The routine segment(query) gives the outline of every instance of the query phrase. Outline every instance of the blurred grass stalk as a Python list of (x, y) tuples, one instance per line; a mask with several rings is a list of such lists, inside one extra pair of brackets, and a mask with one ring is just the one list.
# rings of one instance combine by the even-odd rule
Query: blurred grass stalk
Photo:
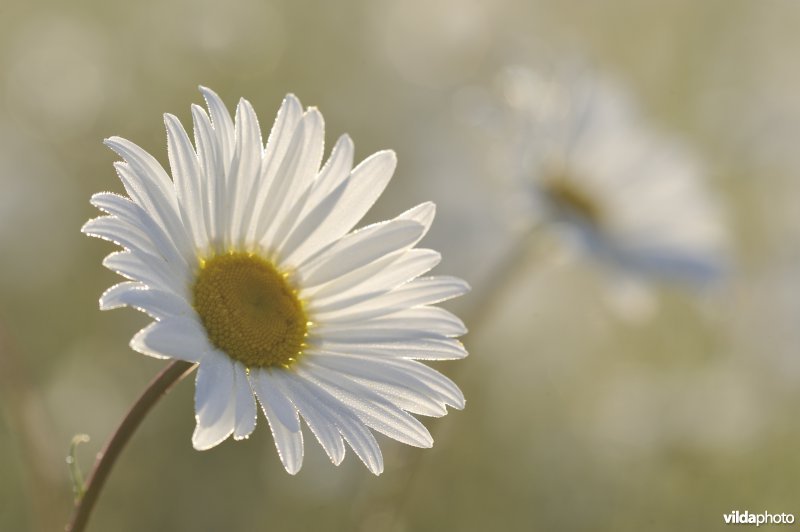
[(25, 413), (32, 409), (42, 409), (27, 372), (23, 366), (20, 354), (2, 322), (0, 322), (0, 399), (3, 413), (14, 439), (22, 474), (22, 487), (27, 492), (25, 497), (28, 507), (28, 523), (32, 530), (57, 530), (60, 526), (60, 521), (53, 509), (58, 507), (60, 484), (54, 481), (59, 476), (46, 470), (49, 461), (37, 455), (37, 450), (42, 447), (36, 443), (36, 432), (31, 425), (32, 421), (30, 416)]

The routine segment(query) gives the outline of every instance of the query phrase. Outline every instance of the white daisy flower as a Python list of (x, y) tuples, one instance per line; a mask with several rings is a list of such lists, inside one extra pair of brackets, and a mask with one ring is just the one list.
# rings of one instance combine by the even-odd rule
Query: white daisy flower
[(198, 364), (195, 398), (196, 427), (191, 441), (198, 451), (214, 447), (232, 435), (236, 440), (249, 437), (255, 427), (259, 402), (269, 424), (282, 464), (291, 475), (299, 471), (303, 458), (302, 418), (336, 466), (345, 458), (345, 440), (374, 475), (383, 471), (382, 455), (370, 428), (412, 446), (431, 447), (433, 438), (413, 415), (444, 416), (447, 406), (463, 409), (464, 397), (454, 382), (419, 361), (460, 359), (468, 354), (456, 338), (467, 331), (459, 318), (432, 304), (467, 293), (467, 283), (449, 276), (420, 277), (440, 262), (436, 250), (414, 248), (430, 227), (436, 208), (426, 202), (392, 219), (350, 232), (384, 190), (396, 166), (393, 151), (379, 151), (353, 168), (353, 143), (347, 135), (340, 137), (322, 168), (324, 127), (322, 115), (313, 107), (304, 111), (296, 96), (286, 96), (264, 147), (255, 111), (247, 100), (239, 100), (234, 121), (214, 91), (200, 87), (210, 112), (193, 105), (194, 147), (176, 116), (165, 114), (171, 177), (151, 155), (127, 140), (113, 136), (105, 143), (125, 160), (114, 165), (129, 197), (106, 192), (93, 195), (91, 203), (109, 215), (90, 220), (81, 231), (113, 242), (126, 249), (108, 255), (102, 264), (130, 280), (108, 288), (99, 301), (103, 310), (129, 305), (156, 319), (132, 338), (132, 349), (157, 358), (178, 359)]
[(610, 82), (584, 74), (545, 78), (525, 69), (514, 69), (505, 78), (504, 91), (524, 131), (519, 135), (523, 160), (521, 172), (535, 204), (534, 210), (542, 214), (545, 220), (566, 229), (582, 249), (625, 272), (640, 276), (702, 283), (717, 278), (725, 268), (725, 237), (718, 211), (702, 183), (703, 175), (696, 161), (676, 144), (642, 124), (625, 92)]

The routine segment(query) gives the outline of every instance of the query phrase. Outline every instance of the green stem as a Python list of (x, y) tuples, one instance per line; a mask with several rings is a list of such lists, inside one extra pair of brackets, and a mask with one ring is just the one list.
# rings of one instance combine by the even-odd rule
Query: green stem
[(195, 366), (193, 363), (182, 361), (173, 361), (154, 378), (139, 398), (130, 409), (104, 448), (97, 456), (95, 464), (87, 482), (85, 492), (76, 505), (69, 523), (66, 528), (66, 532), (83, 532), (96, 502), (107, 478), (114, 464), (127, 443), (142, 421), (159, 399), (169, 391), (171, 387), (193, 370)]

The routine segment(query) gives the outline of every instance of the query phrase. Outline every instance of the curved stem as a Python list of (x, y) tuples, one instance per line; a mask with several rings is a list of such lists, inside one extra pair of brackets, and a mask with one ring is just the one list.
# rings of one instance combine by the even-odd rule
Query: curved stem
[(69, 523), (66, 528), (66, 532), (82, 532), (85, 528), (92, 511), (107, 478), (113, 466), (121, 452), (141, 422), (158, 400), (169, 391), (172, 387), (196, 367), (193, 363), (182, 361), (173, 361), (154, 378), (142, 394), (129, 410), (105, 447), (97, 456), (96, 461), (87, 483), (85, 493), (77, 503)]

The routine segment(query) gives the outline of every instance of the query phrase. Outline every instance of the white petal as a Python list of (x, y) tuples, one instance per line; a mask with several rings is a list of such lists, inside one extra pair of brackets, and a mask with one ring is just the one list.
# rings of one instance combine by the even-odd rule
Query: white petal
[(314, 331), (314, 336), (324, 337), (326, 341), (337, 342), (372, 343), (413, 342), (428, 339), (446, 339), (446, 337), (426, 328), (369, 327), (344, 327), (335, 329), (322, 329)]
[(101, 298), (101, 304), (104, 310), (108, 308), (114, 308), (126, 305), (145, 312), (154, 318), (159, 319), (176, 316), (194, 316), (194, 311), (187, 301), (173, 294), (159, 290), (146, 288), (138, 283), (133, 283), (140, 287), (124, 290), (118, 290), (110, 294), (107, 290)]
[(130, 343), (131, 348), (138, 352), (159, 358), (171, 358), (193, 362), (199, 362), (205, 359), (207, 354), (211, 352), (213, 348), (207, 339), (202, 325), (192, 318), (180, 316), (166, 318), (160, 321), (152, 323), (137, 333), (132, 339)]
[(192, 111), (194, 126), (195, 143), (200, 164), (203, 170), (202, 181), (203, 207), (202, 211), (208, 239), (212, 247), (221, 247), (223, 238), (223, 209), (225, 202), (225, 182), (221, 151), (218, 139), (205, 109), (197, 105), (192, 105)]
[(424, 202), (400, 214), (396, 219), (412, 220), (421, 224), (424, 228), (423, 232), (419, 239), (422, 239), (430, 228), (434, 219), (436, 211), (436, 205), (432, 202)]
[[(432, 396), (455, 408), (462, 409), (465, 403), (463, 394), (456, 384), (439, 372), (422, 363), (412, 360), (368, 357), (361, 355), (337, 355), (326, 353), (308, 355), (315, 363), (319, 363), (339, 372), (359, 378), (377, 382), (384, 381), (407, 385), (409, 389), (414, 389), (422, 383)], [(416, 386), (408, 381), (417, 382)]]
[(106, 240), (121, 246), (148, 265), (152, 265), (159, 270), (164, 278), (185, 279), (190, 275), (186, 261), (175, 253), (174, 247), (170, 246), (163, 247), (160, 243), (155, 243), (148, 234), (115, 216), (102, 216), (88, 221), (81, 229), (84, 234)]
[(391, 360), (351, 356), (343, 356), (326, 353), (313, 354), (306, 353), (306, 363), (312, 367), (319, 365), (339, 373), (344, 378), (356, 381), (368, 387), (402, 409), (418, 414), (438, 417), (446, 415), (446, 397), (401, 368), (390, 364)]
[(217, 445), (229, 437), (234, 430), (235, 418), (235, 399), (233, 361), (223, 353), (213, 353), (203, 360), (198, 369), (196, 381), (195, 396), (196, 427), (192, 438), (193, 446), (198, 450), (207, 450)]
[(298, 367), (297, 375), (317, 383), (354, 412), (364, 424), (398, 441), (414, 446), (427, 448), (432, 446), (433, 441), (427, 429), (420, 422), (410, 415), (365, 386), (342, 378), (338, 373), (319, 367), (309, 370)]
[(341, 202), (337, 211), (337, 219), (340, 215), (338, 231), (344, 230), (335, 236), (331, 235), (331, 242), (346, 233), (358, 222), (381, 195), (393, 174), (397, 163), (396, 154), (390, 150), (383, 150), (372, 155), (360, 163), (352, 172), (351, 177), (353, 185), (348, 188), (348, 192)]
[(128, 250), (137, 250), (152, 254), (157, 253), (151, 241), (142, 232), (123, 221), (113, 216), (103, 216), (89, 220), (82, 226), (81, 232), (87, 235), (103, 239), (114, 243)]
[(274, 121), (263, 153), (258, 189), (254, 199), (254, 211), (256, 218), (250, 225), (247, 236), (248, 242), (256, 241), (265, 232), (270, 220), (265, 209), (265, 204), (269, 199), (272, 193), (272, 187), (294, 137), (295, 131), (303, 115), (302, 105), (294, 95), (289, 94), (284, 99)]
[(218, 252), (227, 249), (230, 244), (228, 237), (229, 233), (231, 208), (234, 194), (228, 190), (231, 165), (234, 154), (235, 132), (234, 125), (229, 112), (220, 98), (215, 92), (201, 85), (199, 88), (206, 102), (209, 112), (216, 149), (217, 172), (213, 174), (207, 172), (207, 187), (213, 192), (210, 196), (210, 202), (213, 208), (213, 219), (214, 223), (210, 233), (213, 244)]
[(322, 116), (316, 108), (310, 108), (303, 117), (305, 136), (304, 152), (301, 165), (297, 168), (295, 176), (292, 180), (292, 185), (284, 198), (279, 211), (275, 213), (274, 231), (268, 232), (271, 245), (271, 249), (278, 251), (283, 249), (283, 243), (301, 222), (307, 212), (315, 207), (316, 203), (308, 204), (314, 195), (315, 184), (318, 180), (318, 172), (322, 174), (326, 172), (328, 165), (320, 172), (319, 167), (322, 157), (324, 146), (324, 122)]
[(458, 409), (463, 409), (465, 406), (465, 399), (459, 387), (451, 380), (439, 372), (424, 364), (413, 360), (393, 360), (387, 362), (396, 366), (411, 375), (415, 376), (434, 390), (438, 391), (447, 400), (447, 404)]
[(278, 370), (274, 373), (267, 369), (252, 369), (250, 375), (251, 383), (264, 413), (267, 418), (279, 456), (286, 470), (291, 474), (295, 474), (300, 470), (303, 459), (303, 438), (297, 411), (279, 388), (275, 380)]
[(319, 251), (323, 246), (324, 241), (321, 237), (325, 233), (324, 229), (328, 223), (328, 219), (333, 212), (349, 184), (349, 180), (345, 180), (295, 224), (292, 229), (275, 249), (279, 254), (281, 268), (293, 269), (309, 256)]
[(335, 217), (330, 219), (348, 186), (353, 159), (353, 143), (347, 135), (343, 135), (337, 142), (330, 157), (308, 190), (308, 197), (296, 215), (297, 220), (278, 248), (284, 263), (292, 266), (298, 264), (330, 242), (328, 226), (337, 223)]
[(421, 360), (452, 360), (464, 358), (469, 355), (460, 341), (452, 339), (427, 339), (408, 342), (376, 343), (363, 343), (327, 341), (323, 338), (313, 338), (309, 341), (314, 349), (345, 355), (354, 355), (377, 356), (393, 358)]
[(274, 244), (272, 236), (283, 219), (278, 215), (293, 184), (292, 180), (301, 164), (305, 139), (305, 121), (301, 121), (295, 129), (287, 148), (286, 153), (282, 160), (260, 207), (257, 204), (258, 216), (255, 225), (255, 239), (263, 248), (271, 250)]
[(135, 249), (134, 251), (116, 252), (110, 254), (101, 262), (105, 267), (129, 279), (142, 282), (150, 287), (173, 293), (181, 297), (186, 297), (188, 293), (189, 282), (186, 273), (174, 268), (159, 258)]
[(296, 432), (301, 431), (296, 409), (281, 391), (278, 380), (283, 378), (283, 371), (257, 368), (252, 368), (250, 377), (253, 388), (262, 406), (269, 405), (278, 421), (292, 432)]
[[(286, 238), (287, 234), (298, 221), (288, 216), (294, 211), (296, 217), (304, 206), (296, 204), (317, 174), (322, 156), (324, 136), (324, 122), (320, 113), (311, 107), (304, 115), (287, 152), (287, 161), (280, 168), (269, 193), (272, 197), (267, 199), (262, 215), (270, 217), (269, 224), (261, 238), (261, 245), (268, 249), (273, 249)], [(290, 155), (297, 154), (295, 158), (290, 159)], [(309, 198), (307, 193), (305, 199)]]
[(144, 283), (129, 281), (125, 281), (112, 286), (105, 291), (101, 296), (99, 300), (99, 304), (100, 310), (111, 310), (126, 305), (127, 303), (120, 301), (121, 296), (126, 292), (134, 290), (147, 289), (147, 287)]
[[(312, 107), (307, 110), (303, 117), (304, 131), (304, 137), (303, 154), (294, 176), (291, 181), (291, 185), (276, 216), (280, 217), (290, 211), (299, 197), (308, 187), (319, 171), (324, 149), (324, 120), (321, 114), (317, 109)], [(282, 235), (276, 235), (276, 240), (282, 240)]]
[(174, 243), (159, 223), (148, 213), (138, 205), (127, 198), (113, 193), (96, 193), (91, 198), (90, 203), (96, 207), (124, 221), (147, 236), (152, 243), (155, 250), (168, 262), (187, 267), (187, 261), (179, 252)]
[(220, 147), (220, 155), (222, 162), (223, 171), (227, 173), (233, 155), (234, 147), (234, 125), (230, 115), (223, 102), (215, 92), (206, 87), (200, 86), (199, 88), (207, 104), (215, 133)]
[(231, 181), (235, 180), (235, 185), (229, 181), (229, 193), (235, 193), (235, 200), (231, 212), (232, 219), (230, 240), (237, 249), (244, 245), (254, 212), (254, 208), (259, 182), (263, 148), (260, 129), (256, 114), (250, 103), (246, 99), (241, 99), (236, 112), (236, 146), (235, 167), (231, 167)]
[[(335, 397), (317, 385), (291, 374), (287, 376), (286, 382), (299, 394), (307, 397), (312, 405), (316, 405), (335, 426), (337, 431), (342, 434), (365, 465), (376, 475), (381, 473), (383, 468), (382, 456), (377, 443), (357, 415)], [(341, 462), (332, 459), (337, 466)], [(342, 459), (344, 455), (344, 448), (341, 448)]]
[(292, 431), (290, 430), (278, 420), (271, 406), (262, 403), (262, 408), (268, 421), (278, 453), (279, 457), (287, 472), (293, 475), (299, 471), (302, 465), (304, 450), (302, 430)]
[(354, 416), (337, 416), (337, 422), (340, 432), (355, 453), (373, 474), (380, 475), (383, 471), (383, 458), (378, 444), (375, 438), (365, 425), (358, 419)]
[(411, 307), (436, 303), (462, 295), (468, 292), (470, 288), (466, 281), (450, 276), (436, 276), (424, 278), (418, 278), (398, 287), (392, 291), (348, 307), (334, 306), (325, 307), (324, 311), (318, 308), (314, 310), (315, 319), (321, 323), (329, 319), (345, 318), (350, 319), (368, 319), (388, 314)]
[(239, 362), (235, 362), (234, 366), (235, 421), (233, 437), (238, 440), (248, 438), (255, 428), (257, 420), (257, 408), (254, 394), (250, 384), (245, 366)]
[(329, 281), (391, 253), (412, 246), (424, 229), (418, 222), (403, 220), (394, 220), (374, 224), (346, 236), (305, 262), (299, 267), (298, 272), (302, 279), (301, 286), (312, 287)]
[(149, 154), (137, 145), (118, 137), (107, 138), (105, 143), (127, 161), (113, 164), (130, 198), (146, 211), (163, 226), (166, 232), (184, 257), (192, 255), (192, 248), (188, 233), (180, 220), (174, 187), (160, 164)]
[(164, 117), (167, 135), (168, 156), (177, 196), (179, 210), (181, 217), (189, 232), (196, 248), (204, 249), (207, 245), (208, 240), (205, 221), (203, 217), (203, 193), (204, 181), (197, 155), (182, 125), (174, 115), (165, 113)]
[(409, 249), (398, 255), (388, 256), (377, 260), (367, 266), (349, 273), (320, 286), (304, 290), (304, 296), (313, 302), (313, 308), (317, 311), (331, 314), (338, 309), (348, 308), (384, 293), (388, 292), (428, 271), (440, 262), (441, 256), (437, 251), (426, 249)]
[(315, 334), (331, 338), (328, 333), (339, 334), (346, 331), (387, 330), (393, 329), (398, 330), (425, 330), (437, 336), (446, 337), (457, 337), (466, 333), (467, 329), (461, 320), (456, 316), (443, 308), (432, 306), (422, 306), (403, 310), (389, 315), (367, 320), (362, 319), (329, 321), (321, 325), (315, 330)]
[(307, 209), (304, 213), (309, 211), (318, 204), (350, 175), (353, 166), (354, 148), (353, 142), (348, 135), (345, 134), (340, 136), (333, 148), (331, 154), (319, 173), (313, 184), (313, 191), (308, 201)]
[(334, 417), (330, 415), (329, 411), (336, 408), (335, 401), (330, 400), (292, 375), (287, 373), (287, 378), (282, 380), (283, 390), (295, 406), (333, 463), (338, 466), (345, 457), (345, 448)]
[[(317, 240), (316, 245), (321, 248), (337, 240), (350, 231), (372, 206), (383, 191), (391, 178), (396, 166), (396, 157), (393, 151), (381, 151), (367, 158), (354, 169), (350, 176), (350, 183), (337, 203), (333, 212), (319, 234), (314, 236)], [(304, 257), (294, 257), (295, 261), (302, 261)]]
[[(303, 286), (302, 293), (304, 300), (313, 302), (315, 308), (325, 308), (333, 300), (346, 299), (355, 293), (364, 291), (357, 289), (366, 282), (372, 287), (371, 280), (379, 276), (382, 272), (398, 262), (404, 254), (416, 251), (411, 249), (409, 250), (402, 250), (385, 255), (363, 266), (337, 277), (326, 283), (311, 287)], [(369, 291), (371, 297), (389, 290), (390, 288)]]

